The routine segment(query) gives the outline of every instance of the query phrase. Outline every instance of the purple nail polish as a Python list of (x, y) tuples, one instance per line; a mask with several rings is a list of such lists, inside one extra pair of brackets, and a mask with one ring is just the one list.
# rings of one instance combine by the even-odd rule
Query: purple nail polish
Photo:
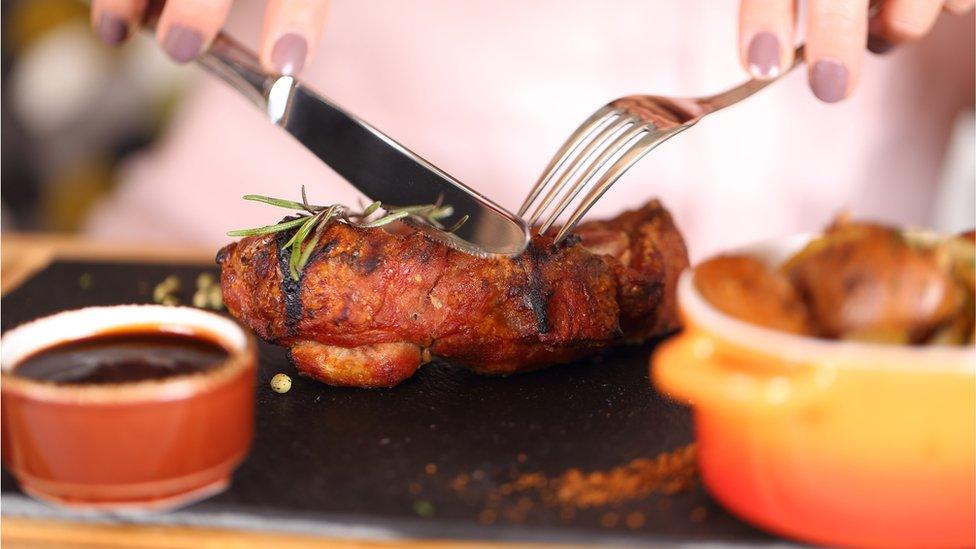
[(99, 19), (97, 31), (99, 36), (103, 42), (109, 45), (117, 45), (124, 41), (128, 36), (129, 29), (125, 21), (113, 14), (108, 12), (103, 12)]
[(890, 51), (894, 48), (894, 44), (882, 38), (869, 34), (867, 42), (867, 49), (874, 54), (884, 54)]
[(767, 32), (762, 32), (755, 35), (750, 42), (747, 53), (747, 58), (750, 72), (757, 77), (776, 77), (780, 72), (781, 47), (778, 39), (774, 34)]
[(825, 102), (832, 103), (839, 101), (844, 98), (846, 92), (848, 79), (848, 72), (845, 66), (837, 59), (824, 58), (815, 62), (810, 71), (810, 86), (816, 97)]
[(170, 57), (170, 58), (179, 63), (186, 63), (193, 60), (199, 55), (202, 44), (202, 38), (199, 32), (190, 28), (179, 25), (173, 25), (168, 31), (163, 40), (163, 48)]
[(303, 67), (307, 53), (307, 41), (301, 36), (294, 33), (289, 33), (280, 37), (276, 42), (272, 50), (271, 59), (272, 66), (280, 73), (289, 75), (299, 73)]

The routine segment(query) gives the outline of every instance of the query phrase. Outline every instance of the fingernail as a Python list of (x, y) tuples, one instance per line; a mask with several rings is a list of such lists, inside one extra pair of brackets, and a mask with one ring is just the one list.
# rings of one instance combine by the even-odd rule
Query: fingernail
[(810, 86), (815, 96), (824, 102), (833, 103), (839, 101), (844, 98), (848, 80), (848, 72), (845, 66), (838, 60), (827, 58), (816, 61), (810, 72)]
[(307, 53), (307, 42), (302, 36), (294, 33), (289, 33), (280, 37), (276, 42), (272, 50), (271, 59), (272, 66), (281, 74), (296, 74), (302, 71)]
[(199, 32), (190, 28), (179, 25), (173, 25), (168, 31), (163, 41), (163, 48), (170, 57), (175, 61), (179, 63), (186, 63), (193, 60), (199, 55), (202, 44), (202, 38)]
[(868, 35), (867, 48), (870, 52), (877, 54), (883, 54), (892, 50), (896, 45), (882, 38), (871, 35)]
[(760, 77), (774, 77), (778, 75), (780, 70), (781, 47), (778, 38), (773, 34), (768, 32), (762, 32), (755, 35), (752, 39), (748, 47), (747, 58), (750, 72), (755, 76)]
[(98, 29), (99, 36), (103, 42), (109, 45), (117, 45), (124, 41), (128, 35), (128, 26), (124, 20), (109, 12), (103, 12), (99, 18)]

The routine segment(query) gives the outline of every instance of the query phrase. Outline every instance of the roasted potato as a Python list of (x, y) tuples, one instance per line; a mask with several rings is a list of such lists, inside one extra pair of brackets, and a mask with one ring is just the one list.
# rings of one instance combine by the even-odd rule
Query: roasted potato
[(946, 242), (945, 246), (948, 251), (952, 265), (952, 272), (956, 279), (966, 291), (966, 303), (957, 319), (953, 321), (949, 335), (943, 337), (940, 343), (976, 343), (976, 231), (970, 231), (957, 236)]
[(953, 324), (954, 319), (964, 311), (967, 293), (953, 275), (950, 256), (941, 246), (921, 246), (908, 242), (898, 230), (884, 226), (841, 220), (829, 228), (821, 238), (815, 240), (784, 265), (784, 271), (808, 306), (812, 320), (824, 337), (894, 343), (920, 343), (942, 328)]
[(755, 258), (740, 255), (716, 257), (701, 264), (695, 270), (694, 284), (704, 298), (721, 311), (746, 322), (782, 331), (799, 334), (811, 334), (808, 311), (787, 278)]
[(949, 255), (953, 274), (960, 283), (972, 293), (976, 291), (976, 233), (970, 231), (948, 240), (944, 245)]

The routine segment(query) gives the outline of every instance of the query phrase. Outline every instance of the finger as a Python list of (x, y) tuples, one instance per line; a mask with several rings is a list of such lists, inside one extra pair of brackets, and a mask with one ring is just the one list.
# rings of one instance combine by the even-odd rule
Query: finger
[(795, 16), (793, 0), (741, 0), (739, 18), (739, 42), (740, 58), (743, 65), (755, 78), (772, 78), (777, 76), (787, 67), (793, 64), (794, 26)]
[(807, 41), (805, 58), (808, 65), (810, 87), (816, 97), (825, 102), (832, 103), (847, 97), (856, 85), (867, 36), (867, 16), (868, 0), (810, 0), (808, 4), (807, 23)]
[(886, 38), (878, 30), (879, 26), (876, 22), (876, 17), (870, 17), (868, 25), (869, 32), (866, 45), (869, 52), (876, 54), (885, 54), (894, 49), (895, 44)]
[(325, 22), (328, 2), (324, 0), (268, 0), (262, 34), (260, 53), (260, 60), (265, 69), (284, 74), (298, 74), (307, 65), (318, 46)]
[(922, 37), (930, 31), (943, 7), (943, 0), (888, 0), (881, 5), (879, 14), (870, 21), (870, 35), (880, 37), (892, 43), (898, 43), (915, 40)]
[(947, 0), (944, 5), (944, 9), (949, 12), (957, 15), (961, 15), (966, 13), (973, 9), (976, 0)]
[(156, 32), (156, 39), (171, 59), (179, 63), (186, 63), (196, 58), (209, 45), (224, 23), (232, 0), (167, 0), (160, 16)]
[(123, 42), (130, 36), (141, 20), (146, 8), (146, 0), (93, 0), (91, 6), (91, 24), (103, 42), (110, 45), (117, 45)]

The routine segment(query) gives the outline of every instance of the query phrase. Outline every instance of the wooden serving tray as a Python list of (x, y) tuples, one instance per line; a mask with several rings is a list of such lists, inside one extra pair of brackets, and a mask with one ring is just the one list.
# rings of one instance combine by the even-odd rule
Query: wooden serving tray
[[(429, 364), (400, 386), (386, 390), (332, 388), (297, 376), (281, 348), (261, 343), (256, 428), (253, 449), (226, 492), (172, 513), (133, 515), (80, 514), (50, 507), (21, 495), (15, 480), (4, 470), (1, 485), (4, 517), (208, 528), (381, 540), (433, 539), (530, 541), (568, 543), (618, 542), (627, 544), (712, 543), (765, 544), (781, 542), (733, 518), (709, 498), (700, 485), (677, 495), (657, 495), (618, 506), (581, 510), (569, 521), (557, 509), (536, 503), (516, 524), (501, 517), (489, 524), (479, 519), (491, 491), (512, 479), (513, 474), (540, 471), (553, 477), (568, 469), (608, 469), (639, 457), (651, 457), (686, 445), (693, 440), (689, 411), (655, 393), (648, 382), (647, 363), (652, 346), (618, 348), (590, 361), (504, 378), (483, 377), (442, 363)], [(2, 330), (56, 311), (92, 305), (150, 302), (153, 286), (172, 273), (182, 278), (186, 300), (204, 266), (56, 261), (2, 297)], [(612, 528), (600, 524), (608, 510), (622, 516), (640, 512), (646, 521), (634, 529), (620, 521)], [(295, 381), (289, 394), (275, 394), (267, 382), (277, 372), (287, 372)], [(460, 492), (451, 484), (458, 475), (482, 472)]]

